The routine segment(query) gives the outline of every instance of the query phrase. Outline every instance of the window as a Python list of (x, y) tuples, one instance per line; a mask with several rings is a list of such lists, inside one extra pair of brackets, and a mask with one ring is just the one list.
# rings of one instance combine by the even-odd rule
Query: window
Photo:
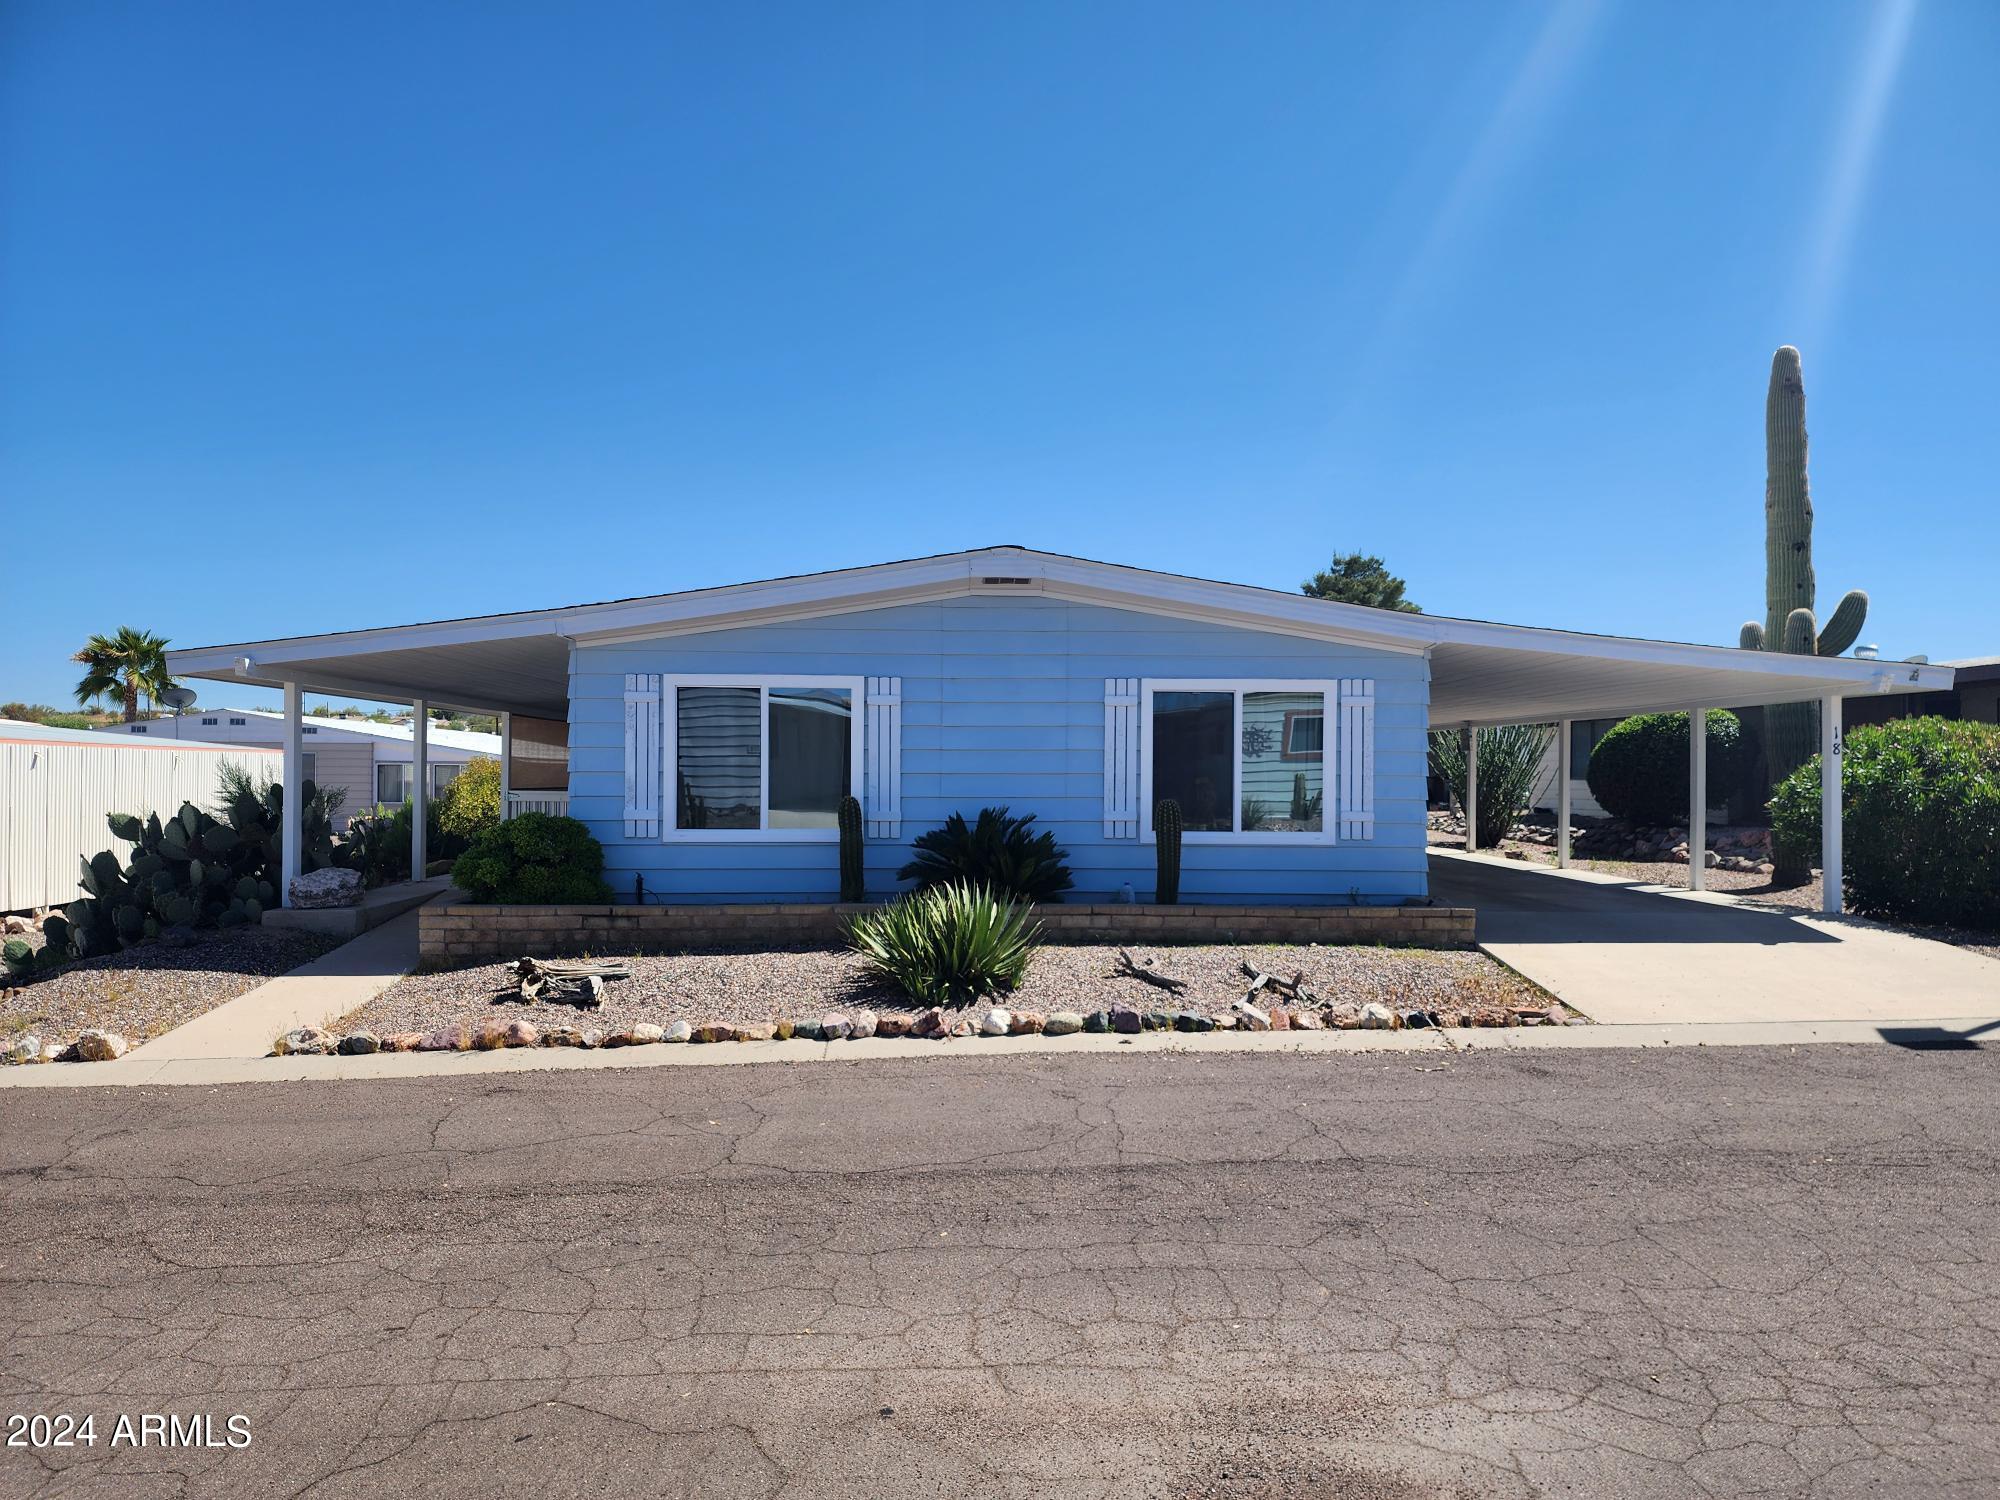
[(1288, 761), (1323, 761), (1325, 711), (1321, 710), (1287, 710), (1284, 721), (1282, 758)]
[(303, 728), (303, 733), (307, 735), (317, 734), (319, 731), (318, 727), (306, 724)]
[(390, 807), (400, 806), (409, 800), (411, 777), (411, 766), (407, 763), (378, 763), (375, 768), (375, 795), (377, 804)]
[(245, 726), (247, 722), (245, 718), (241, 717), (231, 717), (228, 722), (232, 726), (240, 727)]
[(141, 724), (134, 724), (127, 726), (131, 733), (141, 735), (148, 734), (149, 730), (148, 726)]
[(211, 717), (203, 717), (199, 722), (204, 726), (214, 726), (218, 725), (219, 721), (217, 717), (209, 716)]
[(316, 782), (316, 754), (312, 752), (301, 752), (301, 780), (308, 782)]
[(1326, 711), (1335, 686), (1321, 682), (1147, 682), (1143, 689), (1143, 810), (1147, 839), (1151, 838), (1151, 809), (1159, 800), (1172, 799), (1180, 805), (1185, 835), (1195, 840), (1260, 841), (1267, 838), (1330, 839), (1325, 807)]
[(663, 704), (673, 813), (666, 830), (667, 838), (822, 841), (836, 839), (839, 799), (860, 793), (860, 683), (855, 679), (783, 677), (748, 682), (704, 677), (668, 680)]
[(434, 762), (429, 765), (430, 792), (433, 799), (441, 796), (444, 790), (464, 767), (458, 763)]
[(1571, 726), (1570, 768), (1572, 779), (1581, 780), (1585, 778), (1591, 756), (1596, 746), (1620, 720), (1616, 719), (1573, 720)]

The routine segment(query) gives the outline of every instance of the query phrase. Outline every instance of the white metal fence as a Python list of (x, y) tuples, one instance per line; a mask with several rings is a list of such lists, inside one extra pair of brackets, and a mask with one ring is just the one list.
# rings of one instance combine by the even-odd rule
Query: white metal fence
[(130, 743), (108, 737), (96, 742), (15, 737), (0, 727), (0, 912), (71, 902), (79, 896), (78, 878), (83, 860), (100, 851), (113, 848), (123, 858), (131, 846), (110, 836), (105, 819), (111, 813), (170, 815), (186, 801), (211, 811), (218, 799), (217, 778), (223, 764), (233, 762), (273, 779), (281, 772), (277, 751), (246, 746), (223, 747), (185, 743)]
[(537, 812), (555, 816), (567, 816), (569, 800), (567, 792), (536, 790), (530, 791), (509, 792), (504, 802), (502, 813), (503, 819), (510, 819), (524, 812)]

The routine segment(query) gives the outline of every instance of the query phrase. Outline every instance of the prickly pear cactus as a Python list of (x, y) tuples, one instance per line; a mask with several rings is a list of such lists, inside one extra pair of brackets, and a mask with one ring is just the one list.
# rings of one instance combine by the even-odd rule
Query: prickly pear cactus
[(859, 903), (865, 899), (865, 882), (863, 858), (863, 822), (861, 805), (857, 799), (848, 796), (840, 799), (836, 809), (839, 838), (840, 899), (844, 903)]
[(1156, 904), (1167, 905), (1178, 903), (1181, 867), (1183, 816), (1178, 802), (1172, 799), (1162, 799), (1155, 805), (1153, 823), (1156, 853)]

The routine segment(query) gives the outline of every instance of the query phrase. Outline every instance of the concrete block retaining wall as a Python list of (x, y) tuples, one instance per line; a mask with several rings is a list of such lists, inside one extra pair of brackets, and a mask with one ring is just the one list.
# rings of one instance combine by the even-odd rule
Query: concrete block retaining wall
[[(420, 958), (430, 966), (533, 955), (657, 953), (691, 949), (841, 941), (847, 918), (875, 908), (865, 905), (488, 906), (433, 904), (420, 909)], [(1048, 941), (1059, 943), (1289, 943), (1366, 944), (1431, 948), (1465, 948), (1474, 944), (1475, 911), (1466, 907), (1379, 907), (1057, 904), (1037, 910)]]

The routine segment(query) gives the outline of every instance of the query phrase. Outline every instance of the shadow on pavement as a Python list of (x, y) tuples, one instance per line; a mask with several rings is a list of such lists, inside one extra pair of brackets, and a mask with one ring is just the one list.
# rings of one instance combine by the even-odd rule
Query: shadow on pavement
[(1680, 899), (1627, 884), (1578, 881), (1524, 867), (1479, 864), (1433, 857), (1429, 862), (1430, 896), (1440, 904), (1474, 906), (1480, 942), (1790, 945), (1840, 943), (1840, 937), (1796, 920), (1800, 913)]
[(1960, 1031), (1941, 1026), (1879, 1027), (1878, 1032), (1887, 1044), (1916, 1050), (1985, 1050), (1985, 1044), (1975, 1039), (1986, 1033), (2000, 1030), (2000, 1021), (1991, 1021)]

